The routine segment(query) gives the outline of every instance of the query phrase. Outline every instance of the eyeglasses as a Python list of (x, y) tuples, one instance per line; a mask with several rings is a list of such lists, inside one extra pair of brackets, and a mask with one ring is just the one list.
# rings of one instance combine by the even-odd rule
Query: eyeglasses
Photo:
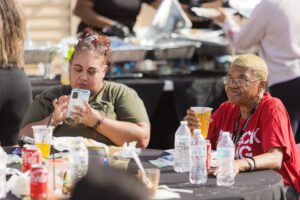
[(256, 81), (261, 80), (261, 78), (253, 80), (239, 79), (234, 79), (228, 76), (224, 76), (226, 77), (223, 77), (223, 83), (226, 84), (235, 84), (240, 87), (247, 86), (248, 86), (252, 83)]

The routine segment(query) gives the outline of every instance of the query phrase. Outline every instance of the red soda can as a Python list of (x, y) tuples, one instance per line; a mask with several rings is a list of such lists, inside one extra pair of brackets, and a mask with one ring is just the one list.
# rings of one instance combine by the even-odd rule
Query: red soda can
[(30, 173), (30, 195), (31, 199), (47, 199), (47, 187), (48, 173), (46, 167), (45, 167), (41, 164), (34, 164), (31, 166)]
[(41, 152), (39, 148), (35, 145), (24, 145), (24, 147), (22, 149), (22, 171), (24, 172), (28, 170), (30, 170), (31, 165), (36, 164), (41, 164)]
[(211, 145), (210, 140), (206, 140), (207, 155), (206, 164), (206, 169), (209, 170), (211, 165)]

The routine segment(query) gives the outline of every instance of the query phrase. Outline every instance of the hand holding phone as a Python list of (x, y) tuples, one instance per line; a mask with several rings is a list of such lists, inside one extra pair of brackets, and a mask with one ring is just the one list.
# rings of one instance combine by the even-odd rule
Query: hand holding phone
[(80, 113), (77, 113), (74, 107), (77, 106), (83, 109), (84, 109), (84, 102), (88, 101), (90, 96), (90, 91), (88, 90), (83, 89), (73, 88), (71, 94), (69, 103), (66, 116), (66, 122), (70, 124), (75, 124), (75, 122), (72, 116), (75, 114), (79, 114), (80, 116)]

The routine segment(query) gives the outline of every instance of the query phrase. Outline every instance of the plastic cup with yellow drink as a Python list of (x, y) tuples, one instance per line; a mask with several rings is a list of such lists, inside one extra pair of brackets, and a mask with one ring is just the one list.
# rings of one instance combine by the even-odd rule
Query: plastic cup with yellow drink
[(213, 109), (209, 107), (190, 107), (190, 109), (194, 111), (197, 118), (198, 118), (201, 125), (200, 125), (199, 129), (201, 129), (202, 134), (204, 138), (207, 138), (208, 131), (211, 119), (211, 113)]
[(38, 126), (32, 126), (34, 137), (35, 144), (40, 148), (42, 155), (43, 158), (48, 157), (50, 154), (52, 139), (53, 131), (54, 127), (52, 126), (40, 125), (36, 125)]

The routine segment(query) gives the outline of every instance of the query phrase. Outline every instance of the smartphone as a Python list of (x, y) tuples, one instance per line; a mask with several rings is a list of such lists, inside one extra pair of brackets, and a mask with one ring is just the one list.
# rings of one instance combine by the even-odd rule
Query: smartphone
[(81, 108), (84, 108), (84, 102), (88, 101), (90, 96), (90, 91), (85, 89), (73, 88), (71, 94), (71, 96), (68, 107), (66, 117), (67, 118), (66, 121), (70, 123), (73, 123), (74, 121), (72, 118), (72, 113), (76, 113), (76, 111), (74, 108), (74, 106), (77, 106)]

